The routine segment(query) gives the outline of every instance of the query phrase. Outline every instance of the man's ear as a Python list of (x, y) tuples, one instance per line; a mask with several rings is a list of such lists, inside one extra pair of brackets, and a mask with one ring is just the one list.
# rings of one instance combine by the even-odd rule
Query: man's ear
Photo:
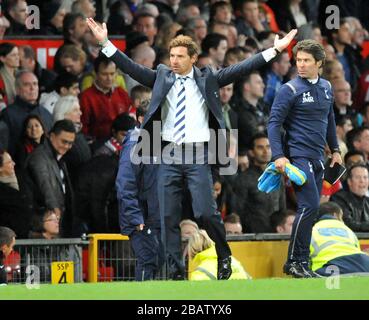
[(195, 64), (196, 63), (198, 59), (198, 55), (196, 54), (194, 54), (191, 58), (192, 65), (193, 64)]
[(317, 65), (320, 69), (322, 66), (322, 61), (317, 61)]

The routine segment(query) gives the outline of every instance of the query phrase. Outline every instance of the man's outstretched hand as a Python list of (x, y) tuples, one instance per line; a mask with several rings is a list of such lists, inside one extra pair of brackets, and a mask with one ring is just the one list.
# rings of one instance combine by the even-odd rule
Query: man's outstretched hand
[(102, 26), (98, 25), (94, 20), (93, 18), (88, 18), (87, 17), (86, 22), (88, 26), (99, 43), (99, 44), (103, 44), (107, 42), (108, 38), (108, 31), (105, 23), (102, 24)]
[(297, 29), (292, 29), (287, 35), (281, 39), (279, 39), (278, 33), (276, 36), (274, 42), (274, 47), (280, 52), (287, 48), (290, 43), (293, 39), (297, 33)]

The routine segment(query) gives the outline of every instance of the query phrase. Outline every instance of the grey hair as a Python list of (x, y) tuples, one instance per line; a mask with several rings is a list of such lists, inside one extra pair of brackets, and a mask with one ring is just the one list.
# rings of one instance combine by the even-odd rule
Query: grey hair
[(59, 98), (56, 103), (53, 112), (53, 119), (54, 123), (60, 120), (61, 120), (65, 119), (65, 115), (71, 111), (76, 103), (79, 104), (79, 101), (77, 97), (70, 95), (66, 96), (64, 96)]

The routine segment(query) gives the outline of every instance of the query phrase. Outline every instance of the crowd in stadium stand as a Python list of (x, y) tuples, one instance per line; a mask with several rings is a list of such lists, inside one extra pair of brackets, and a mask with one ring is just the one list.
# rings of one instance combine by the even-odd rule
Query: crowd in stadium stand
[[(337, 133), (348, 174), (334, 185), (324, 184), (321, 199), (322, 203), (333, 199), (343, 208), (343, 220), (353, 231), (369, 232), (369, 180), (368, 176), (369, 134), (369, 56), (365, 57), (361, 51), (369, 38), (369, 20), (365, 19), (369, 6), (363, 1), (356, 1), (349, 8), (343, 0), (329, 1), (338, 5), (341, 10), (338, 29), (327, 29), (325, 10), (328, 0), (241, 0), (237, 1), (161, 0), (148, 1), (144, 0), (52, 0), (46, 1), (2, 0), (1, 5), (0, 30), (0, 136), (0, 225), (12, 228), (19, 238), (36, 238), (76, 237), (90, 233), (119, 233), (118, 212), (115, 183), (122, 143), (128, 131), (136, 126), (137, 120), (151, 96), (151, 90), (120, 71), (113, 62), (100, 53), (100, 48), (86, 24), (86, 17), (94, 17), (99, 23), (106, 22), (110, 36), (124, 36), (126, 41), (126, 54), (134, 61), (154, 70), (158, 64), (169, 64), (168, 42), (178, 34), (190, 35), (201, 49), (196, 66), (210, 65), (215, 69), (234, 64), (272, 46), (276, 33), (281, 37), (295, 27), (299, 29), (296, 40), (313, 39), (323, 44), (326, 51), (326, 59), (321, 76), (331, 82), (335, 99), (334, 107)], [(230, 176), (214, 176), (214, 196), (229, 234), (252, 233), (290, 233), (296, 205), (293, 188), (287, 179), (281, 189), (268, 194), (260, 192), (257, 187), (258, 178), (271, 160), (271, 151), (266, 130), (270, 108), (281, 85), (297, 76), (293, 56), (286, 50), (263, 69), (251, 72), (219, 91), (227, 130), (238, 129), (238, 140), (229, 134), (230, 152), (238, 162), (238, 172)], [(50, 39), (60, 36), (65, 40), (55, 54), (53, 69), (47, 69), (41, 65), (31, 45), (16, 45), (10, 40), (15, 37), (27, 40), (35, 36)], [(28, 28), (27, 7), (32, 5), (40, 8), (40, 28)], [(194, 219), (187, 202), (184, 206), (183, 219)], [(238, 155), (231, 151), (238, 144)]]

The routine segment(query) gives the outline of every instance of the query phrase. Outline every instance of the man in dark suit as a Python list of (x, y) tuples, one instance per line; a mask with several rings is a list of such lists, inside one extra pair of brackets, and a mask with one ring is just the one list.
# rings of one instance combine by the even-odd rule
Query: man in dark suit
[(46, 139), (44, 144), (39, 146), (29, 157), (26, 162), (25, 166), (35, 186), (36, 201), (39, 206), (55, 212), (61, 219), (61, 230), (62, 236), (72, 236), (72, 224), (74, 197), (72, 186), (66, 165), (63, 160), (63, 156), (70, 150), (73, 145), (75, 139), (76, 133), (74, 125), (70, 120), (61, 120), (56, 122), (50, 132), (50, 136)]
[[(225, 129), (219, 93), (219, 88), (227, 85), (232, 82), (238, 77), (256, 68), (260, 67), (273, 58), (287, 46), (293, 38), (297, 31), (293, 30), (284, 38), (280, 40), (276, 37), (275, 46), (240, 63), (220, 70), (214, 71), (208, 67), (200, 70), (194, 66), (198, 56), (198, 47), (190, 37), (178, 36), (171, 41), (169, 48), (171, 68), (160, 64), (156, 70), (152, 70), (135, 63), (117, 49), (107, 38), (107, 29), (104, 23), (101, 28), (93, 19), (89, 18), (86, 22), (102, 47), (102, 52), (113, 60), (120, 69), (142, 84), (153, 89), (152, 97), (149, 108), (141, 127), (155, 143), (157, 136), (161, 134), (163, 149), (158, 177), (158, 191), (160, 211), (165, 222), (166, 248), (167, 260), (170, 276), (174, 279), (182, 279), (184, 274), (184, 267), (181, 261), (181, 241), (179, 228), (182, 212), (181, 201), (185, 183), (187, 184), (192, 200), (192, 206), (195, 217), (202, 219), (209, 235), (215, 241), (218, 258), (218, 279), (228, 279), (232, 273), (231, 266), (231, 251), (226, 241), (224, 225), (221, 220), (212, 193), (213, 184), (211, 176), (210, 158), (206, 156), (211, 153), (216, 154), (216, 150), (211, 150), (211, 130)], [(156, 121), (162, 121), (161, 132), (155, 136)], [(203, 156), (198, 157), (198, 146)], [(150, 146), (155, 148), (155, 144), (150, 142)], [(193, 153), (191, 157), (187, 157), (189, 153)], [(226, 139), (222, 134), (220, 139)], [(174, 160), (174, 164), (169, 161)]]

